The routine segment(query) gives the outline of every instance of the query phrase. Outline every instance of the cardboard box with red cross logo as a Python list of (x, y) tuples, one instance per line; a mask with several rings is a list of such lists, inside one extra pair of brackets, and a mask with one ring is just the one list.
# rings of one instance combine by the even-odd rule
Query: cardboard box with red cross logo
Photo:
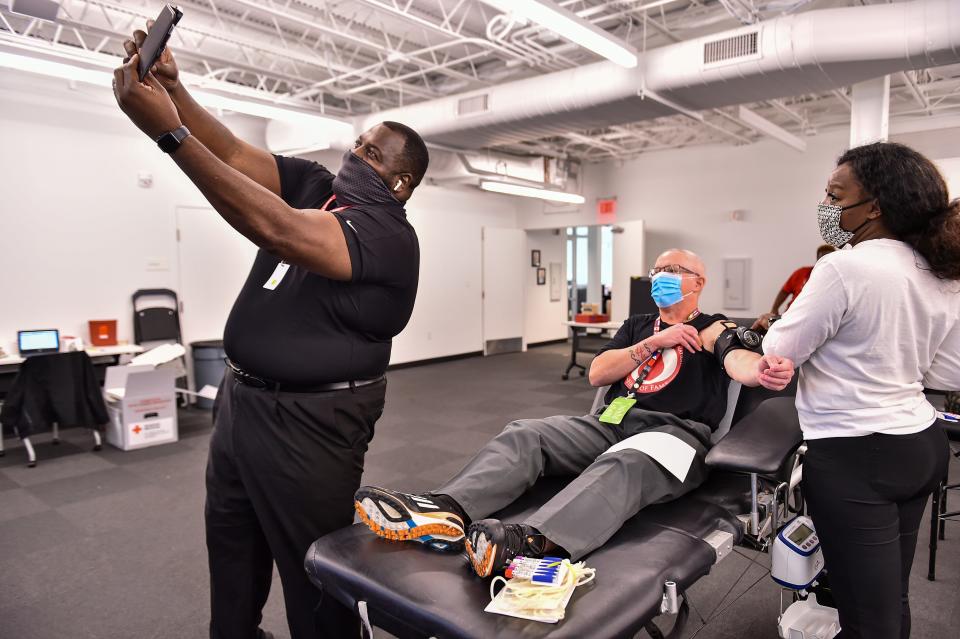
[(108, 400), (108, 410), (110, 418), (106, 434), (107, 442), (123, 450), (131, 450), (178, 441), (178, 426), (174, 386), (176, 373), (172, 368), (147, 366), (119, 366), (108, 368), (104, 387)]

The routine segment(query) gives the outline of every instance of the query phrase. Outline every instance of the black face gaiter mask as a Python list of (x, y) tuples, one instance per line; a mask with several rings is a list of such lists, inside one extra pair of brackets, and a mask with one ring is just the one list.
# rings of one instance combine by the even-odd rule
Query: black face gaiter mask
[(333, 191), (336, 196), (338, 206), (372, 205), (381, 207), (385, 206), (402, 210), (404, 206), (389, 190), (378, 173), (367, 163), (348, 150), (344, 155), (342, 164), (332, 184)]

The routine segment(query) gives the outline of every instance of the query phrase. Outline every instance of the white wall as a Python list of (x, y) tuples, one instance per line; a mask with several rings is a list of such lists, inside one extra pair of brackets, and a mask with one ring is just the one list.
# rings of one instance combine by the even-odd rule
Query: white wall
[(946, 158), (934, 160), (945, 179), (952, 198), (960, 197), (960, 157), (955, 157), (951, 158)]
[[(566, 319), (567, 292), (566, 288), (565, 229), (558, 236), (553, 229), (527, 231), (527, 256), (533, 250), (541, 250), (541, 266), (546, 270), (547, 284), (537, 285), (536, 267), (528, 267), (525, 285), (525, 338), (528, 345), (537, 343), (566, 338), (568, 329), (561, 323)], [(549, 266), (551, 262), (561, 263), (561, 295), (559, 301), (550, 301)]]
[(482, 318), (482, 240), (481, 227), (486, 226), (516, 227), (518, 199), (471, 190), (422, 185), (407, 205), (409, 220), (416, 230), (420, 241), (421, 257), (419, 289), (413, 314), (407, 328), (394, 340), (392, 364), (479, 351), (483, 349)]
[[(0, 69), (0, 171), (3, 187), (0, 217), (0, 345), (10, 352), (18, 329), (48, 327), (86, 337), (88, 319), (119, 319), (119, 338), (132, 340), (130, 295), (137, 288), (178, 288), (175, 212), (178, 206), (204, 206), (206, 201), (180, 171), (120, 114), (107, 90), (80, 85), (72, 91), (66, 83)], [(751, 315), (765, 310), (792, 269), (812, 262), (819, 241), (814, 208), (833, 163), (846, 144), (847, 131), (839, 130), (809, 139), (809, 151), (801, 154), (770, 140), (746, 147), (697, 148), (650, 154), (624, 164), (590, 165), (584, 178), (587, 202), (580, 212), (547, 214), (539, 203), (462, 188), (422, 187), (407, 208), (421, 241), (422, 262), (418, 300), (409, 327), (395, 340), (394, 364), (481, 350), (481, 226), (551, 229), (596, 222), (592, 206), (598, 196), (618, 195), (619, 220), (645, 220), (648, 262), (673, 245), (701, 252), (713, 277), (703, 298), (705, 309), (721, 309), (720, 260), (726, 255), (754, 257)], [(535, 286), (535, 270), (530, 268), (525, 309), (526, 342), (563, 338), (563, 302), (549, 303), (549, 286)], [(946, 132), (956, 138), (957, 131), (903, 135), (896, 138), (935, 156), (954, 188), (960, 183), (960, 158), (947, 157), (954, 145), (943, 145)], [(263, 144), (263, 121), (236, 115), (225, 118), (234, 132), (256, 144)], [(327, 152), (309, 156), (337, 170), (341, 153)], [(149, 190), (136, 186), (141, 171), (152, 173), (154, 185)], [(744, 222), (730, 222), (729, 213), (737, 208), (747, 211)], [(543, 264), (553, 261), (548, 242), (541, 245)], [(160, 263), (161, 270), (148, 270), (148, 262)], [(554, 248), (562, 256), (562, 243)]]
[[(11, 71), (0, 71), (0, 123), (5, 141), (0, 149), (0, 172), (4, 184), (0, 215), (1, 240), (0, 259), (2, 312), (0, 316), (0, 344), (7, 348), (14, 343), (17, 329), (40, 327), (60, 328), (61, 332), (88, 338), (88, 319), (119, 319), (118, 337), (133, 341), (130, 296), (138, 288), (177, 288), (174, 210), (177, 204), (201, 204), (205, 201), (177, 167), (120, 114), (107, 90), (82, 85), (73, 92), (62, 81), (51, 81)], [(244, 137), (257, 137), (258, 121), (239, 117), (230, 119), (230, 126)], [(138, 173), (145, 171), (153, 175), (153, 187), (148, 189), (137, 186)], [(147, 261), (158, 260), (161, 270), (147, 271)]]
[[(594, 204), (597, 197), (617, 196), (619, 221), (643, 219), (646, 225), (647, 269), (662, 251), (672, 247), (688, 248), (702, 255), (710, 277), (700, 305), (707, 311), (726, 311), (722, 307), (722, 257), (752, 256), (751, 309), (728, 311), (731, 316), (755, 315), (767, 311), (780, 287), (795, 268), (814, 262), (816, 247), (822, 243), (817, 226), (815, 205), (819, 202), (828, 176), (848, 142), (848, 130), (838, 130), (807, 139), (809, 149), (802, 154), (772, 140), (741, 147), (703, 147), (646, 154), (630, 162), (588, 165), (584, 176), (586, 203), (579, 213), (545, 214), (542, 208), (521, 216), (520, 222), (526, 229), (596, 223)], [(960, 160), (943, 160), (938, 163), (955, 185), (960, 183)], [(896, 138), (924, 150), (923, 141), (907, 135)], [(744, 221), (731, 221), (730, 212), (744, 210)]]
[[(0, 151), (3, 192), (0, 214), (0, 346), (13, 353), (17, 329), (49, 327), (86, 338), (89, 319), (118, 319), (118, 338), (133, 341), (130, 296), (137, 288), (179, 288), (175, 215), (178, 206), (206, 206), (206, 201), (179, 169), (121, 115), (108, 91), (83, 85), (71, 91), (65, 82), (0, 69), (0, 125), (5, 139)], [(481, 350), (481, 226), (516, 227), (516, 215), (525, 201), (469, 189), (442, 188), (423, 185), (408, 206), (409, 219), (419, 234), (422, 256), (419, 295), (408, 328), (395, 340), (393, 362), (398, 363)], [(264, 121), (234, 114), (224, 120), (233, 131), (254, 144), (263, 145)], [(323, 152), (308, 156), (337, 171), (341, 152)], [(136, 186), (140, 171), (152, 173), (154, 184), (149, 190)], [(164, 270), (148, 270), (148, 262), (159, 262)], [(185, 340), (211, 337), (185, 334)], [(236, 233), (224, 222), (223, 234)]]

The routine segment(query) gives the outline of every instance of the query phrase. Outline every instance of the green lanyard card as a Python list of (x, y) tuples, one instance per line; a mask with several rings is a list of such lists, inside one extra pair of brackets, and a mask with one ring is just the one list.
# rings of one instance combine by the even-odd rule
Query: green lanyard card
[(632, 397), (617, 397), (609, 404), (599, 418), (599, 421), (605, 423), (619, 425), (629, 410), (636, 404), (637, 400)]

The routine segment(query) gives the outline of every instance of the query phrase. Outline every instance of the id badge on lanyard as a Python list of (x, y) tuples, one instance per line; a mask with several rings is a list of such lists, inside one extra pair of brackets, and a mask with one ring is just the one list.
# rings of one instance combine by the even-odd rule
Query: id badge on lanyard
[[(268, 280), (264, 283), (263, 288), (269, 290), (275, 290), (280, 284), (289, 270), (291, 265), (285, 261), (280, 261)], [(327, 208), (336, 196), (332, 195), (325, 203), (321, 209), (323, 211), (327, 211)], [(330, 210), (331, 213), (339, 212), (350, 208), (350, 206), (344, 206)]]
[[(611, 402), (600, 416), (599, 420), (604, 423), (619, 425), (628, 412), (637, 402), (634, 391), (640, 387), (655, 365), (661, 356), (661, 351), (657, 350), (645, 361), (633, 385), (631, 390), (626, 397), (617, 397)], [(658, 317), (655, 322), (654, 329), (654, 334), (658, 334), (660, 327), (660, 318)]]
[[(617, 397), (611, 402), (600, 416), (599, 420), (604, 423), (615, 424), (620, 424), (628, 412), (636, 403), (635, 393), (650, 374), (662, 355), (662, 350), (657, 350), (647, 359), (639, 369), (638, 375), (631, 385), (631, 389), (626, 397)], [(654, 324), (654, 336), (660, 332), (661, 318), (657, 317)], [(695, 311), (685, 320), (689, 321), (699, 315), (699, 311)]]

